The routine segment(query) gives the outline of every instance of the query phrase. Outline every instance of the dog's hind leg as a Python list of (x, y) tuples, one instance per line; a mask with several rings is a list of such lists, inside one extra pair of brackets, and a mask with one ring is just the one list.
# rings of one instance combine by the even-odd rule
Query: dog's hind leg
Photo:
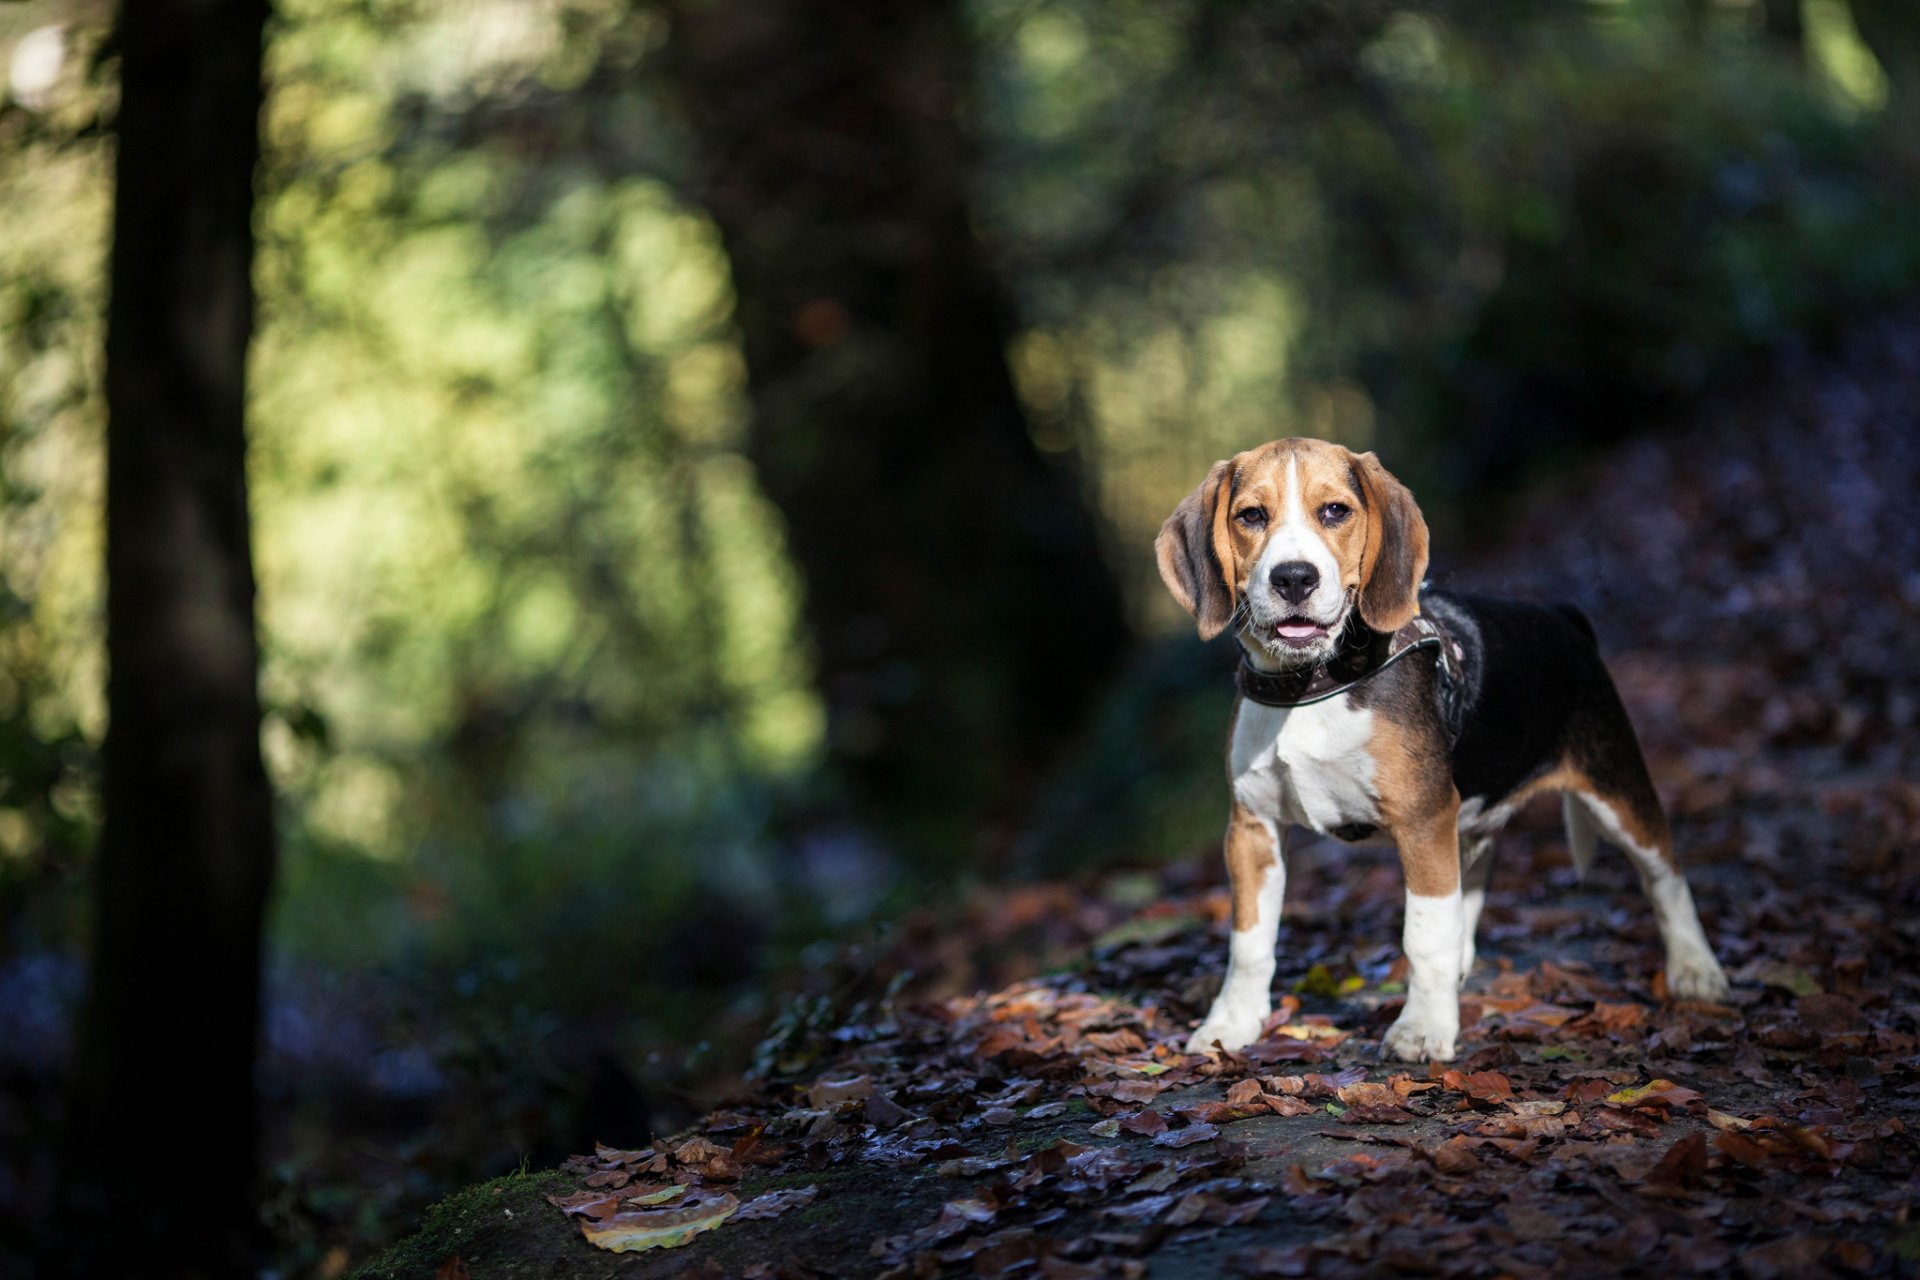
[(1493, 839), (1490, 835), (1471, 838), (1463, 836), (1461, 840), (1461, 869), (1462, 900), (1460, 984), (1464, 984), (1475, 963), (1477, 928), (1490, 880), (1493, 860)]
[(1578, 796), (1604, 838), (1627, 854), (1634, 865), (1653, 908), (1665, 951), (1668, 996), (1677, 1000), (1722, 1000), (1729, 992), (1729, 983), (1707, 940), (1687, 882), (1678, 864), (1663, 817), (1655, 829), (1639, 819), (1624, 799), (1579, 791)]
[[(1729, 993), (1729, 983), (1705, 935), (1689, 888), (1675, 852), (1668, 822), (1625, 713), (1615, 697), (1578, 752), (1579, 777), (1569, 789), (1569, 795), (1585, 813), (1600, 836), (1626, 853), (1633, 863), (1655, 913), (1665, 952), (1667, 992), (1675, 1000), (1719, 1000)], [(1580, 860), (1578, 823), (1569, 822), (1570, 841), (1574, 841), (1576, 862)]]

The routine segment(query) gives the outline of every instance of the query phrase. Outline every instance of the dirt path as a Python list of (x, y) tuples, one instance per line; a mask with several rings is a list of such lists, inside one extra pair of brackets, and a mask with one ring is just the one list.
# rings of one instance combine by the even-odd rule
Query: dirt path
[[(1308, 844), (1293, 851), (1275, 992), (1289, 993), (1269, 1035), (1242, 1055), (1188, 1057), (1176, 1048), (1219, 982), (1227, 902), (1219, 889), (1183, 890), (1178, 872), (1071, 972), (933, 1006), (882, 1006), (782, 1045), (782, 1068), (758, 1093), (671, 1142), (578, 1158), (559, 1172), (470, 1191), (365, 1274), (511, 1276), (1299, 1276), (1910, 1275), (1920, 1273), (1915, 1173), (1920, 1114), (1920, 726), (1920, 519), (1920, 327), (1880, 325), (1836, 357), (1793, 367), (1721, 426), (1677, 443), (1631, 449), (1522, 521), (1509, 558), (1483, 562), (1457, 582), (1580, 600), (1595, 618), (1667, 799), (1712, 938), (1737, 986), (1728, 1005), (1665, 1004), (1652, 917), (1623, 860), (1610, 854), (1578, 885), (1547, 813), (1530, 816), (1505, 840), (1463, 1012), (1463, 1060), (1406, 1068), (1375, 1057), (1397, 999), (1398, 874), (1391, 857)], [(680, 1231), (717, 1222), (683, 1246), (617, 1254), (592, 1247), (582, 1233)]]

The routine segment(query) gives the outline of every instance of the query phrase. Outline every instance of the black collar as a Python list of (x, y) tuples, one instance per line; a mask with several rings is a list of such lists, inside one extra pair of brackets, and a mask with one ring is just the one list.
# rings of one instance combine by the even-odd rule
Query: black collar
[(1438, 651), (1441, 676), (1446, 680), (1453, 680), (1458, 651), (1434, 622), (1419, 616), (1394, 633), (1376, 632), (1360, 621), (1356, 611), (1343, 631), (1333, 657), (1312, 667), (1278, 672), (1260, 671), (1249, 664), (1243, 652), (1236, 676), (1241, 695), (1261, 705), (1286, 708), (1308, 705), (1339, 696), (1414, 651), (1432, 648)]

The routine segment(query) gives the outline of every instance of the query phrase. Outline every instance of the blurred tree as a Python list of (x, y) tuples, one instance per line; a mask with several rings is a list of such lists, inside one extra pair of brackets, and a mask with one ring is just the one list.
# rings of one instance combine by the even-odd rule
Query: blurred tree
[(1851, 12), (1860, 37), (1878, 61), (1887, 78), (1888, 100), (1896, 126), (1909, 126), (1920, 119), (1920, 12), (1910, 0), (1850, 0)]
[[(67, 1268), (92, 1274), (241, 1275), (254, 1270), (256, 1127), (252, 1079), (258, 1030), (262, 920), (274, 857), (270, 793), (262, 765), (245, 459), (245, 367), (253, 317), (251, 228), (266, 0), (145, 0), (123, 6), (118, 27), (121, 81), (106, 372), (108, 419), (107, 547), (109, 731), (104, 754), (105, 820), (97, 870), (92, 966), (72, 1082), (63, 1208), (84, 1226), (60, 1233), (56, 1255)], [(135, 1197), (124, 1195), (125, 1163), (108, 1152), (133, 1153), (138, 1160), (192, 1161), (193, 1175), (150, 1178)]]
[(1776, 46), (1797, 60), (1805, 57), (1805, 29), (1802, 0), (1761, 0), (1762, 29)]
[(720, 228), (731, 263), (754, 413), (748, 444), (765, 490), (781, 510), (805, 583), (805, 609), (828, 711), (828, 751), (867, 809), (932, 846), (953, 846), (962, 820), (996, 843), (1041, 764), (1075, 729), (1128, 639), (1121, 598), (1062, 439), (1052, 458), (1036, 447), (1006, 363), (1017, 320), (986, 264), (969, 216), (977, 160), (970, 130), (973, 57), (958, 5), (947, 0), (844, 0), (823, 6), (792, 0), (717, 0), (677, 6), (665, 63), (691, 118), (701, 168), (693, 188)]

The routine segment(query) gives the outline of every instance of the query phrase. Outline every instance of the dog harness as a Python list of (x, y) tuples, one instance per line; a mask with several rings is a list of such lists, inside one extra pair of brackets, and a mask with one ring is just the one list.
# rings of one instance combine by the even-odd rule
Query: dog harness
[(1438, 656), (1436, 697), (1442, 720), (1454, 738), (1458, 737), (1460, 665), (1465, 658), (1459, 644), (1435, 622), (1420, 615), (1391, 635), (1366, 629), (1356, 616), (1348, 625), (1335, 656), (1311, 668), (1277, 672), (1260, 671), (1249, 664), (1243, 653), (1236, 675), (1239, 691), (1249, 700), (1271, 707), (1294, 708), (1335, 698), (1414, 652), (1433, 649)]

